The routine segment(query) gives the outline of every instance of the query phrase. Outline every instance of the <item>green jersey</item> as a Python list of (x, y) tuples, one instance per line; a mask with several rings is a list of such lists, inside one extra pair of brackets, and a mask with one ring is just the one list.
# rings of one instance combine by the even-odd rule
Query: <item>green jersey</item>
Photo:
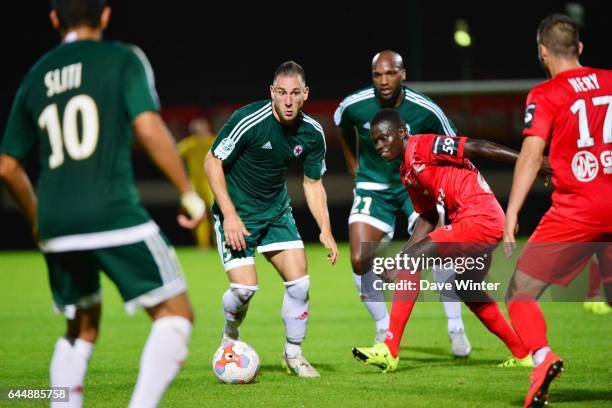
[[(387, 162), (378, 155), (370, 137), (370, 121), (378, 111), (382, 109), (373, 86), (371, 86), (351, 94), (341, 102), (334, 114), (334, 121), (336, 125), (342, 128), (345, 134), (352, 134), (356, 129), (358, 140), (357, 139), (358, 168), (356, 179), (357, 187), (368, 190), (378, 190), (385, 189), (400, 183), (399, 168), (402, 160)], [(397, 109), (408, 127), (408, 131), (412, 134), (426, 134), (455, 135), (455, 128), (439, 107), (427, 97), (404, 86), (404, 98)]]
[(99, 232), (118, 231), (147, 223), (151, 218), (139, 203), (139, 196), (134, 185), (131, 157), (132, 131), (132, 120), (142, 112), (159, 110), (157, 95), (154, 88), (152, 71), (143, 53), (135, 47), (113, 42), (85, 40), (60, 44), (41, 58), (27, 74), (18, 91), (9, 117), (0, 151), (17, 159), (23, 159), (35, 144), (39, 141), (40, 177), (37, 185), (39, 234), (42, 241), (52, 238), (69, 236), (73, 241), (62, 241), (64, 251), (80, 247), (71, 245), (83, 237), (91, 240), (87, 247), (106, 247), (110, 242), (99, 242)]
[(218, 135), (211, 149), (214, 156), (223, 161), (223, 165), (228, 191), (240, 217), (246, 220), (267, 220), (274, 219), (288, 207), (290, 201), (287, 193), (286, 180), (290, 163), (296, 160), (302, 160), (304, 175), (312, 179), (320, 179), (325, 171), (324, 157), (326, 148), (323, 129), (320, 124), (301, 111), (294, 125), (288, 126), (281, 124), (273, 115), (271, 101), (267, 100), (253, 103), (235, 111)]

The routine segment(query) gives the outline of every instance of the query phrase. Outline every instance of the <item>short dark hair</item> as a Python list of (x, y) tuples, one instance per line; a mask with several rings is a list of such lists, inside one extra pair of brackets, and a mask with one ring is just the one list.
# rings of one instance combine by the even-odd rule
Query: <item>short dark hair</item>
[(305, 78), (305, 74), (304, 70), (299, 64), (292, 60), (283, 63), (276, 69), (274, 74), (273, 83), (275, 82), (278, 76), (294, 76), (299, 75), (304, 83), (306, 82)]
[(82, 26), (97, 27), (100, 23), (100, 18), (103, 10), (107, 3), (107, 0), (51, 0), (51, 8), (56, 11), (60, 24), (63, 29), (67, 29)]
[(579, 54), (579, 34), (577, 24), (568, 16), (561, 14), (552, 14), (542, 20), (538, 28), (537, 35), (538, 44), (545, 46), (551, 53), (555, 55), (572, 56), (577, 57)]
[(384, 122), (386, 122), (398, 130), (402, 128), (406, 129), (406, 125), (404, 121), (397, 110), (390, 108), (386, 108), (377, 112), (373, 118), (370, 122), (371, 129)]

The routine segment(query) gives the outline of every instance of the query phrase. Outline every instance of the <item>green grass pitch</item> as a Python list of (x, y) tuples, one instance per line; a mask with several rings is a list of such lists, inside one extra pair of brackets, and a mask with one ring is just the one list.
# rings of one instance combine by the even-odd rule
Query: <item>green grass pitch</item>
[[(212, 373), (211, 358), (218, 345), (222, 328), (221, 297), (228, 284), (215, 251), (201, 251), (185, 248), (178, 251), (188, 282), (196, 317), (188, 361), (162, 400), (162, 407), (318, 407), (322, 406), (341, 407), (520, 407), (528, 384), (528, 369), (501, 369), (494, 365), (509, 355), (503, 344), (491, 335), (464, 306), (463, 316), (473, 348), (472, 356), (465, 362), (451, 358), (442, 304), (427, 302), (418, 304), (408, 325), (402, 348), (399, 372), (387, 375), (353, 360), (350, 350), (352, 346), (371, 344), (374, 334), (373, 323), (358, 299), (351, 276), (347, 245), (342, 245), (339, 263), (333, 268), (325, 261), (325, 253), (319, 245), (309, 245), (307, 249), (311, 276), (311, 315), (304, 349), (307, 357), (321, 372), (322, 378), (307, 380), (288, 376), (281, 370), (280, 359), (284, 338), (280, 311), (283, 289), (280, 278), (260, 255), (257, 261), (260, 290), (254, 298), (242, 330), (242, 339), (254, 346), (261, 358), (261, 372), (255, 384), (235, 386), (219, 384)], [(48, 386), (48, 366), (55, 341), (65, 331), (62, 318), (53, 314), (43, 257), (35, 252), (0, 252), (0, 286), (2, 290), (0, 313), (0, 388), (44, 388)], [(566, 361), (566, 372), (553, 384), (550, 405), (554, 407), (612, 407), (612, 316), (595, 316), (584, 311), (580, 303), (544, 303), (542, 307), (548, 320), (549, 337), (554, 348)], [(90, 363), (85, 385), (85, 404), (91, 407), (111, 407), (126, 406), (135, 382), (141, 351), (151, 325), (142, 311), (132, 318), (125, 315), (119, 295), (108, 279), (103, 279), (104, 307), (100, 338)], [(0, 401), (0, 405), (25, 407), (46, 405)]]

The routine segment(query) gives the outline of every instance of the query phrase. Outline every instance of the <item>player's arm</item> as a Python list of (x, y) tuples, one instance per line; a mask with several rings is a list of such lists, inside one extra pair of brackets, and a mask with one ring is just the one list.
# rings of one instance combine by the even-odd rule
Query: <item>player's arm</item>
[(350, 175), (354, 178), (356, 174), (357, 170), (356, 150), (357, 138), (356, 132), (354, 128), (350, 128), (340, 127), (340, 142), (348, 171)]
[(464, 157), (470, 158), (483, 158), (496, 161), (512, 163), (516, 162), (519, 154), (516, 150), (482, 139), (477, 139), (467, 138), (464, 148)]
[(305, 197), (310, 211), (315, 219), (320, 229), (319, 239), (324, 246), (331, 251), (328, 258), (332, 264), (335, 264), (338, 254), (337, 245), (332, 233), (331, 228), (327, 203), (327, 198), (325, 189), (323, 185), (322, 179), (314, 179), (304, 176), (304, 180), (303, 184)]
[(137, 139), (156, 165), (181, 194), (181, 204), (191, 219), (179, 215), (179, 225), (188, 228), (193, 228), (199, 224), (205, 213), (205, 204), (193, 189), (189, 182), (172, 136), (158, 113), (149, 111), (139, 114), (133, 121), (134, 132)]
[(223, 227), (226, 242), (235, 250), (239, 250), (246, 249), (246, 245), (245, 236), (250, 235), (243, 222), (237, 213), (228, 191), (223, 166), (223, 161), (213, 155), (212, 151), (209, 151), (205, 158), (204, 169), (215, 198), (216, 203), (223, 215)]
[(36, 238), (37, 233), (36, 228), (36, 222), (37, 200), (31, 183), (26, 173), (18, 160), (6, 154), (0, 154), (0, 178), (5, 184), (13, 197), (17, 202), (31, 226), (32, 226), (33, 234)]
[(515, 237), (518, 227), (518, 214), (523, 205), (527, 195), (532, 186), (537, 175), (545, 161), (543, 155), (546, 145), (546, 140), (538, 136), (526, 136), (523, 142), (522, 148), (515, 166), (512, 186), (506, 213), (506, 218), (504, 232), (505, 252), (508, 257), (515, 245)]
[(435, 208), (419, 215), (415, 223), (414, 231), (410, 238), (408, 242), (407, 247), (411, 246), (414, 243), (418, 242), (427, 237), (429, 233), (433, 231), (436, 227), (438, 223), (439, 215)]

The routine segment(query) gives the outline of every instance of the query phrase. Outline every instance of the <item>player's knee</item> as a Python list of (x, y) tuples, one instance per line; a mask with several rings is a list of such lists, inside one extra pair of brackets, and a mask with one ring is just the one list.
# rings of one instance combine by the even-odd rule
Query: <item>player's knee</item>
[(296, 280), (292, 281), (285, 282), (286, 292), (288, 296), (294, 299), (303, 301), (308, 300), (308, 295), (310, 284), (310, 280), (308, 275), (303, 277)]
[(351, 262), (354, 274), (363, 275), (362, 260), (362, 254), (360, 248), (359, 250), (351, 252)]
[(245, 304), (249, 303), (249, 302), (255, 294), (258, 289), (258, 286), (251, 286), (231, 283), (230, 286), (230, 293), (234, 296), (239, 299), (240, 303)]

